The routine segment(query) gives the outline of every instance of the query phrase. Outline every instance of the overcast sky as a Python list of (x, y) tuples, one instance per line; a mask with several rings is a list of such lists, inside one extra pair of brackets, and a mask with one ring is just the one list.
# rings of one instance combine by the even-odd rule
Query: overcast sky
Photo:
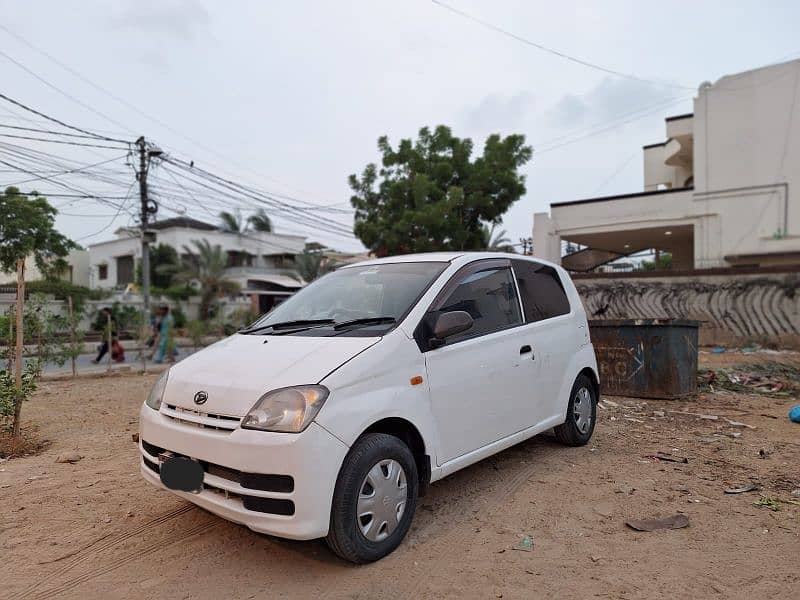
[[(547, 210), (550, 202), (642, 190), (641, 145), (664, 140), (664, 116), (691, 112), (693, 92), (701, 82), (800, 55), (800, 3), (794, 1), (706, 2), (446, 0), (452, 6), (527, 39), (605, 67), (665, 85), (618, 77), (562, 59), (498, 33), (425, 0), (392, 1), (363, 0), (264, 2), (180, 0), (66, 1), (0, 1), (3, 26), (168, 127), (149, 119), (88, 84), (0, 29), (0, 50), (55, 87), (95, 110), (91, 112), (0, 55), (0, 92), (72, 124), (133, 139), (141, 134), (178, 156), (214, 172), (313, 203), (349, 208), (347, 177), (378, 158), (376, 139), (386, 133), (392, 141), (414, 136), (422, 125), (448, 124), (458, 136), (471, 137), (479, 149), (489, 133), (523, 133), (535, 152), (526, 168), (527, 194), (506, 214), (503, 225), (514, 242), (531, 234), (533, 212)], [(76, 216), (59, 216), (57, 224), (64, 232), (85, 244), (105, 239), (131, 218), (123, 213), (108, 227), (115, 210), (83, 200), (62, 209)], [(303, 234), (344, 250), (359, 250), (360, 243), (276, 219), (276, 230)], [(109, 151), (47, 146), (15, 141), (89, 163), (115, 156)], [(0, 101), (0, 123), (21, 125), (27, 114)], [(0, 185), (20, 180), (20, 175), (1, 171)], [(130, 170), (120, 161), (117, 176), (131, 182)], [(209, 221), (209, 215), (189, 204), (189, 214)], [(350, 224), (347, 213), (329, 217)], [(158, 217), (175, 216), (165, 209)], [(39, 190), (57, 190), (42, 183)]]

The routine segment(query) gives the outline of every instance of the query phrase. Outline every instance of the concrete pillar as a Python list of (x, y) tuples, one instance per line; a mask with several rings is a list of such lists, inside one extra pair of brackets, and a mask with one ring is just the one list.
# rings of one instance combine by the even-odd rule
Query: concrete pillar
[(533, 255), (556, 264), (561, 264), (561, 237), (556, 233), (554, 224), (549, 214), (545, 212), (534, 214), (533, 233)]

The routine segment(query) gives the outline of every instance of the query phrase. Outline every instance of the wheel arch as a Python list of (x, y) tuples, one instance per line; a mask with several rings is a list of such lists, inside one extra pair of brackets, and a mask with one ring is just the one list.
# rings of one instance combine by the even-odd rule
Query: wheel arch
[(578, 373), (578, 377), (584, 375), (589, 378), (592, 384), (595, 395), (596, 402), (600, 400), (600, 384), (598, 376), (596, 372), (593, 368), (586, 366)]
[(415, 460), (417, 467), (419, 482), (419, 497), (424, 495), (430, 483), (431, 475), (431, 457), (426, 451), (425, 441), (419, 430), (413, 423), (402, 417), (386, 417), (375, 422), (365, 429), (358, 437), (371, 433), (381, 433), (398, 438), (410, 449)]

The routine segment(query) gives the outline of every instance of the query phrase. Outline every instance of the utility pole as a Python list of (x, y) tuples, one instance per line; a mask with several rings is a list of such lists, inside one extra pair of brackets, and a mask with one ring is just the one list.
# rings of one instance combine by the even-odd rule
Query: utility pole
[(141, 250), (142, 290), (145, 320), (149, 317), (150, 301), (150, 268), (149, 241), (147, 229), (149, 220), (150, 208), (148, 204), (147, 175), (149, 158), (144, 136), (137, 138), (136, 144), (139, 151), (139, 170), (137, 176), (139, 183), (140, 200), (141, 206), (140, 210), (141, 230)]

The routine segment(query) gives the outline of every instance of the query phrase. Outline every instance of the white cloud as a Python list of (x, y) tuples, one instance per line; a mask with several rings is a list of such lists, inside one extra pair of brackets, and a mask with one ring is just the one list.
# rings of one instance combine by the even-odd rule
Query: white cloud
[(207, 27), (210, 21), (209, 14), (203, 5), (197, 0), (129, 0), (125, 8), (111, 19), (112, 23), (120, 29), (137, 29), (164, 39), (175, 39), (185, 41), (193, 41), (203, 29)]

